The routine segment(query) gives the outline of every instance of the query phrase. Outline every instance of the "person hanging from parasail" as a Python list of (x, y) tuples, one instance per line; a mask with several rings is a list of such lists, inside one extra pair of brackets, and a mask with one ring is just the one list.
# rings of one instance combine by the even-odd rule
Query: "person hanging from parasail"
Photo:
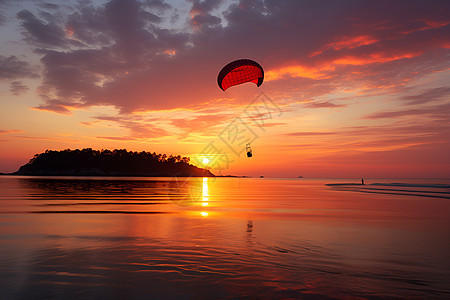
[[(264, 77), (264, 71), (260, 64), (252, 60), (248, 59), (242, 59), (231, 62), (222, 68), (218, 75), (217, 82), (220, 88), (224, 91), (231, 87), (242, 84), (250, 82), (256, 84), (258, 88), (263, 83)], [(253, 155), (250, 143), (247, 143), (246, 146), (247, 157), (249, 158)]]
[(246, 147), (247, 157), (250, 157), (248, 158), (252, 157), (253, 153), (252, 155), (252, 150), (249, 142), (248, 144), (247, 142)]

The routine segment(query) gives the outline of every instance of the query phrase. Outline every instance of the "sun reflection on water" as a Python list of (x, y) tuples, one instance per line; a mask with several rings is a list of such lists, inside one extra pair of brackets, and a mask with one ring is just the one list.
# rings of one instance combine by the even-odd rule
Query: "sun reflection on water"
[[(203, 207), (207, 207), (209, 205), (208, 200), (209, 202), (209, 193), (208, 178), (206, 177), (203, 178), (202, 196), (202, 200), (201, 204)], [(204, 211), (202, 211), (201, 214), (203, 217), (207, 217), (208, 216), (208, 212)]]
[(207, 206), (209, 205), (208, 200), (209, 202), (209, 192), (208, 179), (209, 178), (205, 177), (203, 179), (202, 197), (202, 206)]

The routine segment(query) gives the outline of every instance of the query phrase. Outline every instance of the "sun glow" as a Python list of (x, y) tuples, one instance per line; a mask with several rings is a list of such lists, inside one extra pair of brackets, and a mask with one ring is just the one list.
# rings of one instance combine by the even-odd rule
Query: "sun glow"
[(209, 163), (209, 159), (207, 158), (203, 158), (202, 162), (204, 163), (202, 164), (206, 164), (205, 165)]

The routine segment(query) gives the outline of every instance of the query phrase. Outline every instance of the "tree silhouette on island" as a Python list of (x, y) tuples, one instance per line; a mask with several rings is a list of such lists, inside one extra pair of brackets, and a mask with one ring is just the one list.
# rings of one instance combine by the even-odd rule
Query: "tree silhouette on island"
[(20, 167), (13, 175), (63, 176), (125, 176), (180, 177), (211, 177), (215, 176), (209, 170), (196, 167), (190, 164), (190, 157), (185, 157), (152, 153), (143, 151), (141, 152), (134, 152), (123, 149), (105, 150), (100, 151), (86, 148), (81, 150), (77, 149), (73, 150), (68, 149), (60, 151), (47, 150), (43, 153), (37, 154), (26, 164)]

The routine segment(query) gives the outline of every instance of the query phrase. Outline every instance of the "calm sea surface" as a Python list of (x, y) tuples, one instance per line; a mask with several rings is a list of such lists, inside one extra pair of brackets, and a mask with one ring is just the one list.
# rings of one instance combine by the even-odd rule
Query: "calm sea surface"
[(446, 180), (416, 179), (366, 179), (366, 186), (359, 185), (359, 179), (319, 179), (180, 178), (102, 178), (22, 177), (0, 176), (0, 299), (43, 298), (124, 298), (187, 298), (347, 298), (351, 297), (374, 298), (450, 298), (450, 182)]

